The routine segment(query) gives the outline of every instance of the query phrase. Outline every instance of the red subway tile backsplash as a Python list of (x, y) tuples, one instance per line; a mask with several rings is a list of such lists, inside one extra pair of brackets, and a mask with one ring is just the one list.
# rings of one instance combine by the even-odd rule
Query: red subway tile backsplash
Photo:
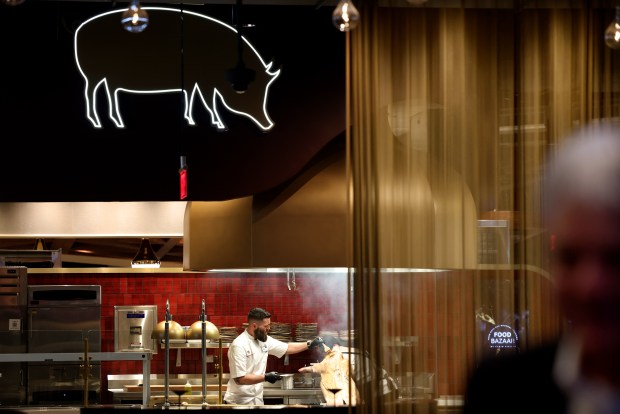
[[(169, 299), (173, 320), (186, 327), (199, 319), (203, 298), (205, 302), (208, 319), (218, 327), (235, 326), (240, 332), (249, 310), (253, 307), (260, 306), (272, 313), (272, 322), (290, 323), (294, 341), (295, 323), (317, 323), (319, 330), (342, 330), (347, 328), (347, 286), (345, 274), (296, 274), (297, 290), (288, 290), (286, 277), (283, 273), (215, 274), (193, 273), (171, 274), (124, 274), (120, 273), (90, 274), (67, 273), (63, 274), (28, 274), (28, 285), (49, 284), (99, 284), (102, 288), (101, 324), (103, 352), (114, 352), (114, 305), (158, 305), (158, 321), (164, 320), (166, 300)], [(181, 353), (181, 367), (176, 366), (177, 350), (170, 351), (170, 374), (198, 374), (202, 373), (201, 349), (183, 349)], [(142, 363), (138, 361), (112, 361), (102, 363), (102, 403), (111, 403), (111, 396), (107, 391), (107, 374), (138, 374), (142, 372)], [(298, 368), (316, 361), (318, 356), (308, 351), (289, 357), (289, 366), (284, 366), (284, 359), (270, 357), (267, 369), (282, 372), (296, 372)], [(152, 358), (151, 373), (163, 375), (165, 367), (164, 353), (162, 349)], [(224, 372), (228, 372), (226, 353), (223, 349)], [(215, 372), (215, 365), (211, 363), (207, 366), (208, 372)], [(209, 349), (207, 354), (217, 356), (218, 349)]]

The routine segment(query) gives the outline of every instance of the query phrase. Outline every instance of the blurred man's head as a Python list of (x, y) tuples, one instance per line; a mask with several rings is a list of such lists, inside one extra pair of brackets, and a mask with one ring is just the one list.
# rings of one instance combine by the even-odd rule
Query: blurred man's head
[(552, 256), (552, 273), (554, 277), (561, 307), (570, 324), (570, 329), (580, 335), (584, 352), (589, 354), (617, 352), (620, 346), (620, 128), (601, 124), (586, 127), (562, 142), (558, 151), (548, 166), (545, 187), (545, 210), (547, 225), (551, 233), (553, 247)]

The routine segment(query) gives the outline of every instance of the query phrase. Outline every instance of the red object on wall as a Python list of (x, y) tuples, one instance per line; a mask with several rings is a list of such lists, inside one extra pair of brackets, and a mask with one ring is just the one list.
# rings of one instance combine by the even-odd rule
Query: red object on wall
[(180, 198), (181, 200), (186, 199), (188, 195), (187, 180), (187, 169), (182, 169), (179, 171), (180, 179)]

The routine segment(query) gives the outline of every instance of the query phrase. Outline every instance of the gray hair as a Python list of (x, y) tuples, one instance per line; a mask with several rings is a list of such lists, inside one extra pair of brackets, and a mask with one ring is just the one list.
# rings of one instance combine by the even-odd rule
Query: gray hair
[(550, 159), (546, 167), (544, 187), (544, 210), (546, 218), (563, 205), (575, 202), (600, 207), (615, 209), (620, 211), (620, 125), (616, 123), (594, 123), (578, 130), (561, 142), (558, 151)]

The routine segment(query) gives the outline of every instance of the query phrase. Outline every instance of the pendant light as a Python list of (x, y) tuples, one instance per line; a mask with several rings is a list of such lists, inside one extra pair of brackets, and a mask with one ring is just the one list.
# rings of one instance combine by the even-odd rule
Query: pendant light
[(22, 4), (26, 0), (2, 0), (2, 3), (8, 6), (17, 6)]
[(33, 247), (33, 250), (49, 250), (45, 241), (43, 238), (37, 238)]
[(605, 42), (607, 46), (613, 49), (620, 49), (620, 6), (616, 6), (616, 12), (614, 20), (612, 21), (605, 31), (605, 37), (604, 35)]
[(235, 67), (231, 68), (226, 71), (226, 78), (231, 84), (236, 93), (242, 94), (245, 93), (249, 86), (249, 84), (255, 80), (256, 75), (254, 70), (247, 68), (243, 60), (243, 42), (241, 16), (242, 0), (236, 0), (235, 12), (236, 14), (237, 46), (237, 62)]
[(161, 263), (154, 251), (148, 238), (142, 238), (140, 246), (138, 251), (136, 255), (131, 262), (131, 268), (160, 268)]
[(346, 32), (351, 30), (357, 27), (359, 20), (360, 16), (358, 11), (350, 0), (340, 0), (332, 14), (332, 21), (335, 27), (342, 32)]
[(121, 22), (124, 29), (130, 32), (134, 33), (138, 33), (143, 31), (147, 27), (149, 22), (149, 18), (148, 14), (141, 6), (139, 0), (131, 0), (127, 9), (122, 13), (121, 18)]

